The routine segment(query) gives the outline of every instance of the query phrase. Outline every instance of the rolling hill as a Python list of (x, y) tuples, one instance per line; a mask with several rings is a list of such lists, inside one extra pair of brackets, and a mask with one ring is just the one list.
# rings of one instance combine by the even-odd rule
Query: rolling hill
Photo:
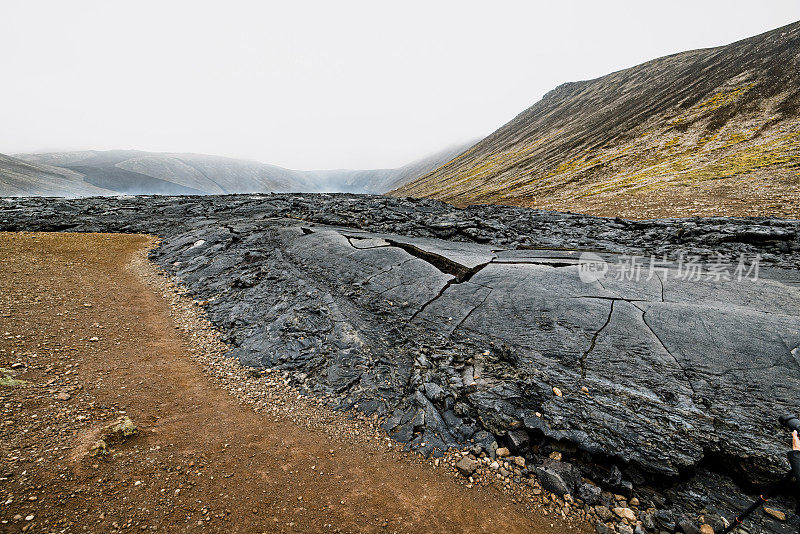
[(101, 151), (57, 152), (0, 156), (0, 196), (75, 196), (139, 194), (183, 195), (270, 192), (344, 192), (382, 194), (432, 170), (451, 159), (470, 145), (460, 144), (396, 169), (299, 171), (252, 161), (196, 154), (157, 153), (123, 150)]
[(108, 151), (68, 152), (15, 155), (32, 163), (57, 166), (82, 176), (86, 183), (119, 194), (155, 194), (170, 195), (305, 191), (312, 190), (313, 186), (302, 174), (283, 168), (250, 161), (213, 156), (192, 154), (154, 153), (135, 151), (112, 150)]
[(0, 196), (61, 196), (72, 197), (106, 195), (114, 194), (114, 192), (84, 181), (82, 174), (64, 168), (34, 163), (20, 159), (0, 154)]
[(800, 217), (800, 22), (721, 47), (677, 53), (595, 79), (563, 84), (488, 137), (439, 168), (389, 193), (396, 196), (433, 197), (458, 205), (494, 203), (636, 218), (699, 215), (770, 215)]

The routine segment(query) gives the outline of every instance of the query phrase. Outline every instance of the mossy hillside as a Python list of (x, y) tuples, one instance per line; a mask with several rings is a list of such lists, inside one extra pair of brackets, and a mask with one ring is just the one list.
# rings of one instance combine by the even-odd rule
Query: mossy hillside
[[(626, 146), (595, 152), (587, 152), (564, 162), (544, 174), (508, 177), (505, 188), (485, 187), (481, 192), (485, 198), (504, 199), (510, 195), (523, 194), (530, 196), (542, 195), (542, 188), (576, 184), (581, 191), (573, 191), (576, 197), (623, 191), (629, 189), (669, 187), (677, 183), (687, 184), (693, 182), (747, 174), (755, 170), (771, 167), (782, 168), (796, 168), (800, 159), (797, 137), (800, 127), (797, 120), (785, 122), (782, 127), (764, 132), (762, 128), (772, 117), (761, 117), (754, 120), (736, 121), (715, 132), (708, 133), (702, 121), (696, 121), (694, 128), (683, 135), (666, 135), (663, 126), (661, 131), (644, 131)], [(588, 171), (598, 171), (604, 177), (598, 184), (584, 178)], [(729, 93), (739, 96), (745, 89)], [(719, 103), (723, 98), (712, 100)], [(653, 185), (653, 180), (662, 181)], [(727, 101), (733, 101), (729, 95)]]
[(592, 80), (562, 86), (459, 157), (396, 192), (401, 195), (435, 197), (461, 205), (473, 203), (496, 203), (569, 209), (572, 202), (583, 211), (590, 202), (603, 203), (647, 191), (664, 191), (673, 205), (682, 204), (681, 195), (706, 196), (713, 190), (719, 195), (721, 181), (761, 196), (746, 180), (729, 181), (733, 178), (752, 178), (752, 184), (769, 184), (769, 174), (779, 177), (776, 198), (791, 199), (799, 186), (793, 179), (800, 169), (796, 134), (800, 133), (800, 55), (800, 22), (728, 46), (673, 55)]
[[(625, 146), (617, 146), (599, 150), (586, 149), (576, 156), (561, 162), (545, 172), (526, 172), (526, 163), (536, 156), (536, 152), (545, 140), (540, 138), (510, 150), (480, 158), (465, 172), (451, 178), (447, 184), (448, 188), (466, 190), (470, 197), (482, 201), (503, 200), (520, 193), (529, 196), (544, 193), (540, 189), (555, 188), (560, 184), (579, 184), (584, 181), (581, 174), (596, 174), (600, 168), (607, 183), (588, 185), (585, 191), (577, 192), (577, 197), (648, 186), (651, 179), (688, 173), (705, 152), (707, 146), (724, 149), (747, 141), (758, 128), (749, 128), (744, 131), (708, 132), (703, 123), (703, 114), (734, 103), (757, 84), (752, 83), (726, 91), (718, 92), (688, 109), (679, 117), (664, 122), (655, 128), (645, 126), (639, 131), (631, 133), (632, 140)], [(746, 173), (755, 168), (788, 162), (781, 158), (770, 157), (771, 153), (759, 159), (752, 154), (741, 158), (738, 165), (733, 162), (725, 167), (727, 177), (738, 168), (739, 172)], [(695, 126), (692, 131), (679, 135), (666, 135), (676, 120), (683, 122), (690, 120)], [(502, 185), (492, 183), (490, 177), (503, 176)], [(699, 179), (707, 173), (698, 172), (694, 178)], [(467, 195), (463, 193), (449, 198), (457, 199)], [(719, 144), (721, 136), (726, 140)]]

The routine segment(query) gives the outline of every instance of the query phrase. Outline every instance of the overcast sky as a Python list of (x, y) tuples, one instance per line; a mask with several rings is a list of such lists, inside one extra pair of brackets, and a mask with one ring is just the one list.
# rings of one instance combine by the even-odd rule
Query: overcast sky
[(488, 135), (560, 83), (595, 77), (660, 56), (689, 49), (721, 45), (800, 20), (799, 1), (581, 1), (388, 2), (218, 1), (2, 0), (0, 43), (3, 65), (0, 81), (0, 152), (117, 148), (204, 153), (247, 158), (298, 169), (394, 167), (460, 142)]

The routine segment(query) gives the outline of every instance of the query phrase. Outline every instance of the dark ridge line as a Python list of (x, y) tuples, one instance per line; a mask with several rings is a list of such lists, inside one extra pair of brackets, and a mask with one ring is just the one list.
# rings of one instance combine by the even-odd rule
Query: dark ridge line
[(508, 261), (494, 259), (490, 263), (502, 265), (538, 265), (549, 266), (555, 268), (560, 268), (578, 266), (578, 263), (569, 263), (553, 261), (552, 262), (544, 261), (533, 261), (529, 260), (525, 261)]
[(392, 265), (388, 268), (375, 273), (369, 276), (360, 282), (362, 286), (363, 285), (369, 283), (370, 280), (375, 277), (389, 272), (396, 268), (400, 267), (410, 261), (412, 259), (405, 259), (401, 263)]
[(472, 268), (468, 268), (441, 255), (423, 250), (413, 245), (398, 242), (390, 239), (385, 239), (390, 245), (401, 249), (413, 256), (425, 261), (444, 274), (449, 274), (454, 277), (449, 279), (436, 295), (417, 310), (408, 321), (410, 323), (431, 304), (442, 296), (447, 289), (454, 285), (463, 283), (468, 281), (477, 273), (491, 263), (491, 261), (480, 264)]
[[(416, 246), (389, 239), (385, 239), (388, 245), (361, 248), (354, 245), (352, 241), (352, 236), (340, 233), (352, 248), (359, 250), (365, 250), (377, 248), (385, 248), (390, 246), (402, 249), (411, 255), (426, 262), (444, 274), (449, 274), (454, 277), (449, 279), (434, 297), (429, 300), (414, 313), (409, 320), (410, 323), (431, 304), (443, 295), (446, 290), (452, 285), (469, 281), (474, 275), (492, 262), (492, 260), (478, 265), (472, 268), (467, 267), (438, 254), (426, 251)], [(310, 228), (301, 227), (304, 234), (308, 235), (314, 233)], [(378, 294), (381, 294), (393, 288), (388, 288)]]
[(457, 283), (461, 283), (470, 281), (474, 275), (479, 272), (487, 266), (492, 263), (491, 259), (489, 262), (482, 263), (468, 270), (467, 274), (459, 279)]
[(481, 302), (473, 307), (451, 331), (450, 334), (451, 335), (466, 322), (466, 321), (472, 314), (476, 310), (484, 304), (491, 294), (493, 290), (492, 288), (488, 288), (489, 290), (488, 292)]
[(354, 244), (353, 239), (359, 240), (364, 239), (369, 239), (367, 238), (361, 238), (343, 234), (339, 234), (344, 236), (347, 239), (349, 244), (354, 248), (358, 250), (367, 250), (381, 248), (387, 248), (391, 246), (390, 244), (384, 245), (373, 246), (365, 247), (359, 247)]
[(611, 304), (609, 313), (607, 318), (605, 322), (600, 329), (595, 332), (591, 340), (591, 343), (589, 347), (583, 354), (580, 359), (581, 375), (582, 379), (586, 379), (586, 372), (585, 365), (587, 356), (591, 353), (594, 348), (596, 344), (597, 339), (602, 331), (607, 327), (611, 320), (613, 313), (615, 300), (619, 299), (611, 299)]
[(451, 278), (445, 283), (436, 296), (435, 296), (429, 300), (424, 304), (413, 314), (409, 320), (409, 324), (411, 322), (432, 303), (443, 295), (443, 294), (453, 283), (457, 283), (455, 278)]
[(471, 269), (464, 266), (444, 256), (434, 253), (426, 251), (416, 246), (390, 239), (385, 239), (390, 245), (401, 249), (413, 256), (418, 258), (428, 263), (444, 274), (449, 274), (455, 277), (459, 283), (464, 281), (473, 275), (475, 269), (479, 270), (487, 264), (481, 265)]
[(615, 301), (623, 301), (631, 303), (638, 302), (654, 302), (646, 299), (631, 299), (620, 297), (592, 296), (594, 295), (580, 295), (578, 296), (567, 297), (573, 299), (585, 298)]
[(657, 340), (662, 347), (673, 359), (684, 376), (688, 385), (692, 392), (692, 402), (694, 402), (694, 398), (697, 394), (686, 370), (677, 357), (669, 350), (661, 339), (652, 328), (647, 321), (646, 316), (646, 311), (635, 304), (636, 303), (630, 302), (633, 306), (640, 310), (642, 314), (641, 318), (643, 323)]
[(658, 273), (659, 272), (654, 272), (655, 275), (659, 281), (661, 289), (661, 303), (665, 302), (664, 295), (664, 285), (663, 280)]

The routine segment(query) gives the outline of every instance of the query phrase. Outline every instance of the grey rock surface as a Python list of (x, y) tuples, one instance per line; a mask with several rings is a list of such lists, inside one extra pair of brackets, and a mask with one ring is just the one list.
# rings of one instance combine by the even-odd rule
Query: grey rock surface
[(577, 469), (570, 464), (554, 460), (546, 459), (538, 466), (534, 467), (534, 471), (543, 488), (558, 495), (572, 494), (575, 490), (577, 485), (580, 480), (580, 475)]
[[(748, 501), (742, 490), (775, 478), (788, 468), (785, 457), (786, 440), (776, 421), (779, 414), (797, 411), (800, 404), (800, 240), (800, 222), (774, 219), (716, 219), (628, 221), (511, 208), (479, 207), (461, 210), (436, 202), (347, 195), (252, 195), (248, 196), (99, 198), (75, 200), (11, 199), (0, 201), (0, 230), (45, 230), (146, 232), (164, 237), (152, 258), (208, 304), (208, 317), (224, 333), (234, 355), (247, 365), (287, 370), (296, 386), (337, 406), (378, 414), (389, 436), (424, 454), (437, 455), (451, 446), (473, 446), (493, 458), (498, 445), (526, 458), (532, 470), (566, 493), (581, 492), (581, 475), (616, 493), (644, 492), (658, 508), (669, 502), (678, 515), (693, 512), (698, 493), (710, 495), (704, 505), (727, 515)], [(793, 526), (759, 518), (765, 529), (790, 532)], [(563, 454), (565, 462), (542, 460), (552, 450)], [(738, 266), (750, 267), (758, 257), (759, 275)], [(603, 272), (586, 271), (587, 262), (602, 266)]]
[(468, 477), (472, 475), (477, 468), (479, 464), (479, 462), (473, 458), (468, 457), (470, 456), (465, 456), (460, 460), (456, 463), (456, 467), (463, 476)]

